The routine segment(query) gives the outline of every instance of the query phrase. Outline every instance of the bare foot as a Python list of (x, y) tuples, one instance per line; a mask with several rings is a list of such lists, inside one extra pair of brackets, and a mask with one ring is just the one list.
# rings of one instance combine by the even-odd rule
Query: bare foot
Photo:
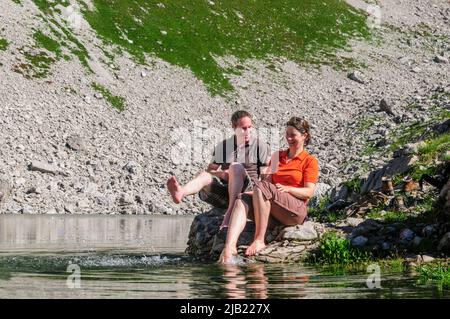
[(171, 195), (174, 202), (174, 203), (178, 204), (182, 201), (183, 197), (183, 194), (182, 189), (175, 177), (176, 176), (172, 176), (172, 177), (168, 179), (167, 184), (168, 191), (169, 191)]
[(229, 225), (231, 215), (232, 211), (233, 210), (228, 209), (225, 214), (224, 217), (224, 218), (219, 228), (219, 230), (222, 230), (223, 228), (227, 228)]
[(266, 247), (264, 241), (254, 240), (252, 243), (246, 250), (245, 255), (247, 256), (251, 256), (255, 255)]
[(232, 263), (233, 256), (237, 256), (237, 252), (236, 248), (232, 249), (224, 248), (221, 254), (218, 262), (222, 264), (228, 264)]

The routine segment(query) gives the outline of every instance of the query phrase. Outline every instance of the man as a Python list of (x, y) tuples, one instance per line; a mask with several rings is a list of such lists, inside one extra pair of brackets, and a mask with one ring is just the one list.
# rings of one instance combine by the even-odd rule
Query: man
[(175, 176), (168, 179), (167, 183), (167, 187), (175, 203), (180, 203), (185, 196), (199, 193), (199, 197), (204, 201), (216, 207), (227, 209), (222, 224), (220, 228), (228, 227), (229, 219), (237, 197), (240, 193), (252, 190), (252, 179), (259, 179), (261, 168), (269, 165), (271, 153), (268, 145), (257, 138), (253, 131), (252, 117), (249, 112), (241, 110), (232, 114), (231, 121), (232, 127), (235, 133), (234, 135), (216, 145), (211, 162), (205, 171), (200, 172), (196, 177), (183, 186), (179, 184)]

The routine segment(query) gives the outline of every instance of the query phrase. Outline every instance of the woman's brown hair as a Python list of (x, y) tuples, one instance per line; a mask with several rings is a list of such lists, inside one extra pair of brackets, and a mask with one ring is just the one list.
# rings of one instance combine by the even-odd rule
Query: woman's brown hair
[(307, 134), (307, 136), (305, 140), (305, 146), (309, 144), (311, 139), (310, 127), (308, 122), (305, 119), (297, 117), (291, 117), (289, 121), (286, 124), (286, 126), (292, 126), (302, 134)]

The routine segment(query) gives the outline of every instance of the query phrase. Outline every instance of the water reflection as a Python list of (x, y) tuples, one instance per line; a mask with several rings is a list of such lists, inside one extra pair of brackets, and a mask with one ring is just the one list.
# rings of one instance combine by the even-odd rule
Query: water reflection
[(42, 215), (33, 216), (19, 215), (0, 215), (0, 252), (7, 252), (56, 251), (73, 252), (83, 250), (114, 249), (131, 251), (166, 252), (182, 252), (186, 247), (188, 235), (193, 216), (132, 216), (110, 215), (97, 215), (93, 216), (85, 215), (46, 216)]
[(302, 298), (308, 296), (305, 288), (309, 280), (309, 271), (299, 265), (270, 265), (259, 263), (248, 263), (244, 264), (209, 265), (209, 269), (211, 282), (206, 286), (200, 284), (204, 277), (204, 271), (191, 271), (192, 290), (201, 291), (203, 295), (214, 298), (218, 297), (232, 299), (256, 299), (279, 298)]

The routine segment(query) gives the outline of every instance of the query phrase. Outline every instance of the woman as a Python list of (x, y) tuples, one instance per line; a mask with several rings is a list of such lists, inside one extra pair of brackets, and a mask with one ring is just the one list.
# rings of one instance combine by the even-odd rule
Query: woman
[(314, 193), (315, 186), (318, 180), (318, 162), (316, 158), (308, 153), (305, 149), (311, 138), (310, 128), (308, 122), (302, 118), (292, 117), (286, 124), (286, 138), (289, 148), (273, 153), (270, 165), (270, 171), (265, 174), (263, 180), (259, 181), (254, 180), (253, 192), (240, 194), (234, 206), (225, 244), (219, 262), (228, 264), (237, 252), (236, 246), (239, 237), (245, 226), (248, 217), (255, 221), (255, 236), (253, 241), (246, 251), (247, 256), (255, 255), (265, 247), (265, 236), (267, 228), (275, 224), (290, 225), (302, 224), (307, 216), (307, 203)]

